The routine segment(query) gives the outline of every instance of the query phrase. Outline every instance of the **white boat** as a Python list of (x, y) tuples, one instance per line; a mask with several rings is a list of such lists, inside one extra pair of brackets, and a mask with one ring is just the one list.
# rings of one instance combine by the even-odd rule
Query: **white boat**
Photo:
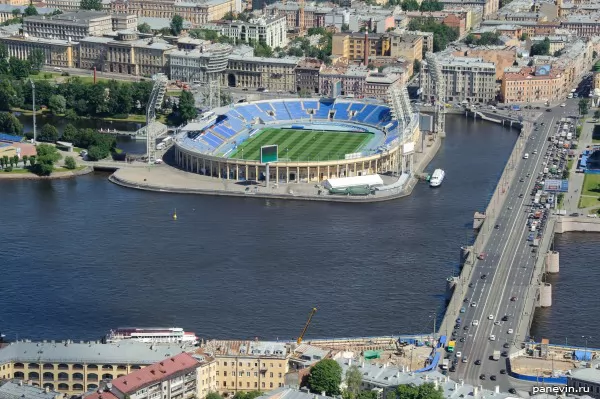
[(192, 332), (187, 332), (180, 328), (175, 327), (167, 328), (145, 328), (123, 327), (110, 331), (105, 337), (105, 343), (112, 343), (127, 340), (148, 343), (182, 343), (194, 345), (198, 344), (198, 337)]
[(445, 174), (444, 170), (440, 169), (436, 169), (432, 175), (431, 175), (429, 183), (430, 183), (430, 187), (439, 187), (442, 183), (444, 179), (445, 175)]

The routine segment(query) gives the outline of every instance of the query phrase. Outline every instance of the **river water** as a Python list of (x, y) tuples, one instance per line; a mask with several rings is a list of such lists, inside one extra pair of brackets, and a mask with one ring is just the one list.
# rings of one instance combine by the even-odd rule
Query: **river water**
[[(460, 246), (472, 239), (471, 223), (474, 210), (484, 210), (516, 139), (516, 132), (494, 124), (468, 121), (458, 116), (448, 116), (446, 139), (428, 171), (440, 166), (447, 171), (443, 187), (434, 191), (425, 184), (418, 184), (412, 196), (381, 204), (337, 204), (161, 194), (125, 189), (107, 182), (107, 175), (98, 173), (71, 180), (43, 181), (0, 181), (3, 235), (0, 261), (4, 273), (0, 281), (0, 329), (10, 338), (53, 339), (97, 339), (109, 329), (120, 326), (181, 326), (203, 337), (289, 339), (298, 335), (312, 306), (319, 308), (307, 337), (335, 337), (430, 332), (443, 311), (445, 279), (456, 271)], [(171, 215), (176, 208), (179, 220), (173, 221)], [(564, 317), (574, 318), (577, 313), (568, 312)], [(549, 321), (564, 316), (553, 313)], [(143, 142), (132, 144), (142, 148)]]

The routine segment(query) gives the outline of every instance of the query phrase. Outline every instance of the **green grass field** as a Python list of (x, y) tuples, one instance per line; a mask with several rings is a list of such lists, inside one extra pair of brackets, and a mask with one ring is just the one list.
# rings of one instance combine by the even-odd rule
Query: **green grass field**
[(333, 131), (316, 131), (289, 129), (279, 129), (267, 128), (241, 144), (232, 154), (230, 158), (260, 160), (260, 147), (267, 145), (278, 145), (279, 160), (304, 161), (320, 161), (344, 159), (345, 154), (357, 152), (374, 136), (370, 133), (345, 132)]

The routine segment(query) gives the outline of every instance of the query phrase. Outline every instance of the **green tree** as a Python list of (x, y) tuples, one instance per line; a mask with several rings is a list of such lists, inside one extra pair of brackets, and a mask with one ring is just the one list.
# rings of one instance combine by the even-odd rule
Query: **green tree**
[(11, 158), (13, 158), (13, 160), (15, 167), (17, 166), (20, 160), (18, 155), (15, 155)]
[(152, 31), (151, 26), (147, 23), (144, 22), (144, 23), (138, 25), (137, 28), (138, 32), (143, 33), (151, 33)]
[(523, 41), (527, 40), (529, 36), (528, 35), (527, 33), (522, 33), (521, 37), (520, 38), (521, 41)]
[(344, 23), (341, 26), (341, 31), (344, 32), (348, 32), (350, 29), (348, 24)]
[(89, 160), (94, 161), (99, 161), (99, 160), (107, 158), (110, 153), (111, 152), (104, 147), (105, 146), (97, 145), (93, 145), (89, 147), (88, 148), (88, 152), (87, 156)]
[(195, 106), (195, 101), (193, 96), (191, 92), (184, 90), (181, 94), (179, 101), (179, 105), (178, 107), (179, 111), (179, 115), (182, 121), (186, 122), (193, 119), (197, 117), (197, 110)]
[(75, 159), (71, 156), (66, 156), (64, 162), (65, 168), (73, 170), (74, 169), (76, 169), (77, 165)]
[(588, 99), (584, 98), (581, 98), (578, 103), (579, 113), (582, 115), (587, 115), (589, 110), (589, 103)]
[(206, 397), (205, 399), (223, 399), (223, 397), (219, 394), (215, 392), (209, 392)]
[(425, 12), (429, 12), (442, 11), (444, 8), (443, 4), (437, 0), (424, 0), (421, 4), (419, 8), (420, 11)]
[(10, 57), (8, 62), (11, 73), (16, 79), (24, 79), (29, 76), (31, 71), (31, 67), (28, 60), (21, 60), (14, 57)]
[(438, 52), (444, 50), (448, 44), (454, 41), (458, 38), (458, 30), (437, 22), (433, 18), (430, 17), (426, 18), (416, 18), (411, 20), (408, 26), (409, 30), (428, 32), (432, 32), (434, 34), (433, 43), (433, 51)]
[(10, 134), (21, 135), (23, 131), (23, 126), (20, 122), (14, 115), (7, 112), (0, 112), (0, 131), (6, 133)]
[(413, 384), (405, 385), (401, 385), (397, 387), (396, 392), (398, 399), (443, 399), (443, 392), (440, 387), (436, 388), (433, 383), (425, 383), (417, 387)]
[(421, 62), (419, 60), (415, 59), (413, 63), (413, 73), (416, 74), (420, 72), (421, 68)]
[(67, 124), (64, 129), (61, 138), (62, 141), (64, 141), (72, 143), (77, 139), (78, 132), (77, 128), (73, 125), (71, 124)]
[(183, 24), (184, 20), (183, 19), (180, 15), (176, 14), (172, 17), (172, 19), (170, 25), (170, 27), (171, 31), (174, 36), (179, 36), (179, 35), (183, 29)]
[(57, 128), (50, 124), (45, 124), (42, 128), (40, 133), (37, 138), (39, 141), (54, 142), (58, 140), (59, 134)]
[(61, 156), (58, 151), (54, 146), (47, 144), (40, 144), (36, 146), (37, 156), (36, 161), (32, 168), (33, 172), (41, 176), (49, 176), (52, 172), (54, 168), (54, 164), (59, 160), (60, 160)]
[(50, 97), (48, 104), (49, 109), (55, 114), (62, 114), (65, 112), (66, 108), (66, 100), (64, 96), (60, 95), (54, 95)]
[(388, 391), (386, 395), (386, 398), (384, 399), (397, 399), (397, 396), (395, 391)]
[(35, 6), (32, 6), (34, 5), (30, 3), (28, 7), (25, 8), (24, 13), (25, 17), (33, 16), (38, 15), (38, 12)]
[(345, 372), (345, 381), (347, 388), (348, 392), (350, 393), (351, 397), (356, 398), (360, 390), (362, 382), (362, 374), (359, 368), (355, 365), (351, 365)]
[(35, 155), (31, 155), (30, 157), (29, 155), (29, 162), (31, 167), (33, 167), (36, 162), (36, 157)]
[(420, 6), (417, 0), (403, 0), (400, 4), (401, 7), (403, 11), (418, 11)]
[(27, 161), (28, 163), (29, 156), (25, 155), (23, 155), (22, 158), (23, 163), (23, 167), (24, 169), (27, 165)]
[(12, 13), (13, 18), (17, 18), (19, 17), (21, 13), (20, 9), (16, 8), (14, 9), (13, 9), (11, 13)]
[(32, 72), (36, 74), (41, 71), (46, 61), (46, 59), (44, 51), (40, 49), (32, 49), (29, 54), (28, 59)]
[(548, 37), (545, 37), (543, 41), (538, 43), (536, 43), (531, 46), (530, 53), (531, 56), (538, 55), (550, 55), (550, 41)]
[(101, 0), (82, 0), (80, 6), (81, 10), (90, 10), (101, 11), (102, 9), (102, 4)]
[(324, 359), (315, 364), (311, 369), (308, 379), (310, 390), (314, 393), (320, 393), (325, 392), (327, 396), (331, 396), (338, 395), (340, 392), (339, 387), (341, 382), (342, 372), (341, 366), (333, 359)]
[(600, 109), (596, 109), (596, 110), (593, 115), (594, 119), (600, 119)]

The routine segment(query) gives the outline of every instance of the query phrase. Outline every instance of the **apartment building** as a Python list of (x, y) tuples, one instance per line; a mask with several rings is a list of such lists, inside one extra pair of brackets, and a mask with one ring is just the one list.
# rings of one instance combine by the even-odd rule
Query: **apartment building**
[(409, 20), (409, 21), (417, 19), (426, 19), (431, 18), (438, 22), (448, 26), (454, 28), (459, 32), (459, 36), (463, 36), (471, 27), (470, 23), (471, 15), (471, 11), (445, 11), (431, 12), (424, 12), (416, 11), (406, 12), (405, 15)]
[(561, 23), (561, 28), (568, 29), (575, 32), (579, 37), (591, 37), (600, 35), (600, 25), (598, 22), (598, 15), (568, 15)]
[(471, 48), (467, 47), (453, 52), (452, 55), (456, 57), (466, 57), (482, 59), (483, 61), (493, 63), (496, 68), (496, 80), (499, 81), (503, 78), (505, 69), (513, 66), (513, 65), (517, 58), (517, 50), (515, 47), (493, 46), (477, 46), (479, 47)]
[(80, 10), (81, 6), (81, 0), (46, 0), (45, 3), (46, 7), (50, 7), (59, 9), (64, 12), (68, 12)]
[(134, 14), (130, 14), (121, 13), (117, 14), (111, 14), (112, 22), (112, 30), (114, 31), (133, 30), (137, 30), (138, 22), (138, 17)]
[(76, 41), (87, 36), (101, 36), (112, 32), (112, 20), (111, 16), (103, 12), (93, 11), (79, 11), (50, 16), (40, 15), (25, 17), (23, 24), (23, 31), (30, 36), (53, 39)]
[(257, 42), (265, 43), (272, 48), (284, 48), (287, 44), (287, 24), (285, 15), (263, 18), (257, 18), (248, 22), (242, 21), (237, 21), (225, 22), (221, 24), (221, 34), (242, 43)]
[[(343, 8), (308, 5), (304, 7), (303, 20), (305, 29), (316, 27), (324, 27), (334, 25), (341, 29), (341, 24), (349, 24), (350, 11)], [(294, 30), (300, 28), (300, 19), (302, 16), (298, 2), (288, 2), (284, 3), (279, 1), (268, 5), (263, 9), (267, 16), (285, 15), (286, 19), (286, 25), (288, 30)]]
[(354, 62), (364, 62), (366, 58), (382, 56), (386, 56), (398, 58), (402, 57), (411, 62), (422, 59), (423, 49), (423, 36), (406, 33), (390, 32), (383, 34), (351, 33), (337, 33), (333, 35), (332, 44), (332, 55), (335, 57), (342, 57)]
[(214, 340), (206, 342), (204, 349), (205, 353), (210, 353), (214, 356), (216, 364), (216, 377), (219, 394), (233, 394), (240, 392), (257, 390), (267, 391), (284, 386), (285, 375), (288, 371), (288, 359), (289, 355), (285, 344), (277, 342), (253, 341), (228, 341)]
[(70, 395), (81, 394), (86, 391), (98, 389), (100, 380), (112, 380), (123, 376), (154, 363), (162, 361), (186, 350), (179, 345), (155, 345), (136, 342), (121, 342), (113, 344), (103, 344), (96, 342), (49, 341), (45, 342), (18, 341), (9, 344), (0, 350), (0, 379), (19, 379), (34, 385)]
[(188, 353), (182, 353), (163, 360), (131, 373), (113, 380), (101, 390), (85, 397), (89, 399), (126, 399), (130, 398), (141, 399), (186, 399), (198, 397), (198, 370), (201, 366), (200, 362)]
[(530, 38), (532, 46), (534, 44), (543, 42), (547, 37), (550, 42), (550, 48), (549, 52), (551, 55), (565, 48), (568, 42), (571, 40), (569, 36), (551, 35), (553, 36), (535, 36)]
[(315, 93), (319, 93), (319, 72), (323, 62), (315, 58), (306, 58), (299, 62), (295, 69), (296, 79), (296, 89), (298, 92)]
[(320, 87), (319, 91), (322, 95), (330, 97), (345, 96), (349, 96), (357, 98), (375, 98), (384, 101), (388, 100), (389, 89), (393, 86), (397, 86), (402, 84), (402, 75), (398, 73), (381, 73), (376, 70), (368, 70), (366, 67), (353, 65), (349, 66), (338, 65), (328, 66), (323, 65), (321, 69), (319, 77)]
[(272, 58), (254, 57), (252, 52), (244, 52), (234, 49), (234, 52), (230, 55), (226, 71), (221, 76), (221, 84), (231, 87), (238, 87), (254, 89), (263, 88), (273, 91), (296, 91), (296, 77), (295, 70), (301, 59), (296, 57)]
[[(440, 55), (438, 59), (445, 85), (445, 100), (456, 102), (466, 101), (480, 103), (487, 103), (494, 100), (497, 92), (496, 87), (496, 67), (494, 63), (485, 61), (481, 58), (465, 57), (456, 57), (449, 55)], [(422, 98), (427, 100), (435, 96), (435, 85), (431, 78), (428, 62), (423, 61), (420, 77), (421, 77)]]
[(229, 11), (241, 12), (241, 2), (238, 0), (204, 0), (200, 1), (186, 2), (175, 0), (111, 0), (109, 6), (111, 13), (128, 13), (137, 15), (139, 17), (150, 17), (171, 19), (175, 15), (180, 15), (185, 20), (197, 25), (222, 19)]
[(499, 0), (440, 0), (444, 7), (444, 10), (450, 9), (463, 8), (470, 8), (474, 12), (481, 14), (483, 19), (499, 10)]
[(232, 51), (231, 45), (206, 42), (202, 42), (204, 43), (193, 49), (185, 49), (172, 51), (168, 54), (170, 73), (170, 78), (174, 80), (178, 80), (186, 82), (194, 82), (207, 83), (211, 74), (219, 81), (221, 75), (227, 68), (229, 57)]
[(553, 101), (562, 98), (566, 89), (565, 84), (565, 76), (562, 70), (558, 70), (546, 65), (542, 66), (534, 67), (511, 68), (505, 72), (501, 87), (501, 98), (503, 102), (508, 103), (539, 102)]
[(14, 57), (23, 60), (28, 59), (30, 52), (35, 49), (42, 50), (45, 56), (45, 64), (57, 67), (66, 68), (72, 68), (76, 67), (77, 49), (77, 43), (71, 42), (67, 40), (49, 39), (20, 36), (0, 37), (0, 42), (6, 47), (9, 57)]

